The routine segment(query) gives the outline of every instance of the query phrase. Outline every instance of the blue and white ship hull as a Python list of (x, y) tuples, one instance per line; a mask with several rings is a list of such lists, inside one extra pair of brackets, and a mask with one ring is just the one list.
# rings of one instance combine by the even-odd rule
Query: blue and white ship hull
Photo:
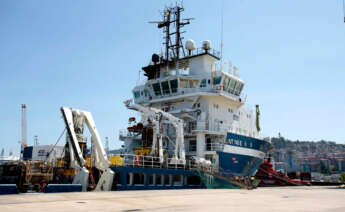
[(254, 138), (236, 134), (232, 133), (227, 133), (226, 140), (222, 151), (217, 151), (219, 158), (219, 168), (221, 171), (228, 172), (234, 175), (241, 176), (254, 176), (259, 167), (263, 160), (267, 152), (271, 147), (270, 142)]

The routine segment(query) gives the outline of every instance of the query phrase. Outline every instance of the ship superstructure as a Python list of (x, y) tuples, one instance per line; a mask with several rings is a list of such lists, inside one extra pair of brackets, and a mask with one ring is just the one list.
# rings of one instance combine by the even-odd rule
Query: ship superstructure
[[(181, 27), (189, 24), (192, 19), (181, 19), (182, 6), (167, 7), (163, 13), (163, 21), (153, 22), (165, 33), (165, 52), (160, 54), (153, 54), (151, 63), (141, 68), (147, 78), (145, 82), (134, 87), (133, 92), (133, 101), (126, 101), (127, 107), (141, 112), (142, 120), (137, 123), (134, 118), (130, 118), (130, 125), (127, 129), (120, 132), (120, 138), (124, 143), (124, 153), (145, 156), (151, 156), (160, 157), (159, 161), (168, 165), (181, 165), (188, 166), (190, 161), (203, 162), (210, 164), (217, 169), (238, 176), (253, 176), (257, 170), (270, 146), (269, 142), (259, 138), (258, 109), (256, 117), (251, 110), (245, 107), (246, 98), (242, 92), (245, 83), (239, 76), (237, 67), (222, 63), (220, 53), (212, 48), (210, 41), (203, 41), (201, 47), (197, 49), (194, 40), (187, 40), (183, 46)], [(182, 129), (178, 129), (171, 120), (165, 114), (171, 115), (182, 123)], [(154, 113), (146, 113), (133, 107), (133, 104), (145, 108)], [(178, 148), (182, 147), (184, 148), (177, 157)], [(151, 114), (160, 114), (156, 118)], [(182, 131), (184, 138), (179, 138)]]

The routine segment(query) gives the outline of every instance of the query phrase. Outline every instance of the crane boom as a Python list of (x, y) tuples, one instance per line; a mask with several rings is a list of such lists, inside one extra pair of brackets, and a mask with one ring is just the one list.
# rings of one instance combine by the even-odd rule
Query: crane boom
[(114, 172), (109, 168), (110, 164), (100, 138), (99, 134), (92, 116), (90, 112), (64, 107), (61, 107), (61, 111), (66, 125), (67, 131), (67, 141), (70, 154), (71, 164), (72, 168), (78, 169), (78, 174), (73, 178), (73, 183), (82, 185), (83, 191), (87, 191), (88, 184), (89, 172), (85, 164), (86, 161), (83, 155), (82, 149), (80, 147), (80, 143), (82, 139), (82, 128), (85, 122), (92, 136), (91, 138), (91, 142), (93, 153), (92, 153), (95, 159), (95, 166), (100, 172), (100, 178), (96, 186), (95, 191), (105, 191), (111, 190), (113, 180)]
[(141, 112), (143, 117), (149, 117), (153, 122), (155, 127), (152, 147), (151, 154), (155, 153), (154, 152), (157, 140), (158, 138), (159, 146), (159, 154), (161, 162), (163, 161), (162, 137), (162, 133), (160, 127), (161, 121), (162, 116), (169, 121), (167, 122), (170, 123), (174, 126), (176, 133), (176, 137), (174, 154), (173, 158), (168, 163), (175, 164), (185, 164), (185, 160), (184, 137), (184, 128), (183, 124), (184, 124), (183, 120), (169, 113), (159, 109), (151, 107), (146, 107), (142, 105), (138, 104), (132, 104), (133, 100), (131, 99), (124, 102), (127, 108)]

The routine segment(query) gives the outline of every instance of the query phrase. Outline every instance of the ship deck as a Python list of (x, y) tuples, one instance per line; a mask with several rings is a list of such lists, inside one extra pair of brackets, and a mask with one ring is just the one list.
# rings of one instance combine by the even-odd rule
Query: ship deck
[(139, 191), (92, 192), (82, 193), (69, 193), (47, 194), (30, 193), (14, 195), (0, 195), (0, 212), (12, 211), (19, 212), (23, 211), (28, 212), (47, 211), (51, 212), (60, 211), (100, 211), (104, 212), (111, 211), (226, 211), (256, 211), (254, 212), (269, 211), (281, 212), (290, 211), (328, 211), (341, 212), (345, 211), (345, 190), (334, 187), (275, 187), (271, 188), (260, 188), (253, 190), (233, 190), (221, 189), (217, 190), (207, 189), (175, 190)]

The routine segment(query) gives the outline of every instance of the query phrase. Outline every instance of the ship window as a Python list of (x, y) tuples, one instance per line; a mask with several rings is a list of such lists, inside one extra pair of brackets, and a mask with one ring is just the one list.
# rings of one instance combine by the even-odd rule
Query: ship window
[(238, 121), (239, 120), (239, 116), (235, 114), (233, 116), (233, 120)]
[(172, 93), (176, 93), (177, 92), (178, 84), (178, 80), (176, 79), (172, 80), (170, 80), (170, 84), (171, 90)]
[(150, 96), (150, 94), (148, 90), (146, 88), (144, 91), (145, 96)]
[(241, 92), (243, 87), (243, 83), (239, 83), (238, 81), (235, 92), (235, 95), (239, 96)]
[(140, 96), (140, 92), (138, 91), (134, 91), (134, 96), (135, 98), (139, 98)]
[[(126, 184), (128, 185), (132, 185), (133, 181), (133, 174), (131, 173), (127, 173), (126, 180)], [(115, 174), (116, 177), (116, 175), (121, 176), (119, 174)]]
[(221, 77), (221, 76), (217, 77), (214, 77), (213, 80), (213, 84), (216, 85), (220, 84), (222, 78)]
[(211, 80), (209, 79), (208, 79), (208, 83), (209, 85)]
[(197, 80), (189, 80), (189, 87), (192, 88), (197, 88), (199, 83), (199, 81)]
[(204, 80), (201, 80), (200, 85), (200, 87), (206, 87), (206, 79), (202, 79)]
[(157, 96), (161, 95), (161, 91), (160, 84), (159, 83), (156, 83), (152, 84), (155, 95)]
[(212, 149), (212, 143), (211, 138), (207, 138), (206, 141), (206, 151), (211, 151)]
[(156, 174), (156, 184), (158, 185), (162, 185), (163, 183), (162, 174)]
[(201, 183), (200, 177), (198, 176), (187, 176), (187, 183), (185, 184), (190, 185), (200, 185)]
[(155, 185), (155, 174), (150, 174), (149, 179), (149, 185)]
[(143, 173), (135, 173), (134, 176), (134, 184), (139, 185), (144, 185), (145, 183), (145, 174)]
[(223, 81), (223, 86), (224, 90), (227, 90), (228, 85), (229, 81), (229, 78), (227, 77), (225, 77)]
[(238, 83), (234, 80), (231, 80), (229, 87), (229, 90), (228, 91), (232, 94), (234, 94), (236, 85)]
[(166, 174), (164, 177), (164, 183), (166, 186), (170, 186), (171, 184), (171, 179), (170, 181), (171, 178), (169, 174)]
[(183, 180), (182, 175), (173, 175), (173, 185), (182, 185), (183, 181), (182, 178)]
[(196, 140), (191, 140), (190, 139), (188, 148), (189, 152), (195, 152), (196, 150)]
[(168, 81), (165, 81), (161, 83), (163, 92), (163, 94), (170, 94), (169, 84)]
[(188, 88), (188, 80), (180, 79), (180, 87), (183, 88)]

